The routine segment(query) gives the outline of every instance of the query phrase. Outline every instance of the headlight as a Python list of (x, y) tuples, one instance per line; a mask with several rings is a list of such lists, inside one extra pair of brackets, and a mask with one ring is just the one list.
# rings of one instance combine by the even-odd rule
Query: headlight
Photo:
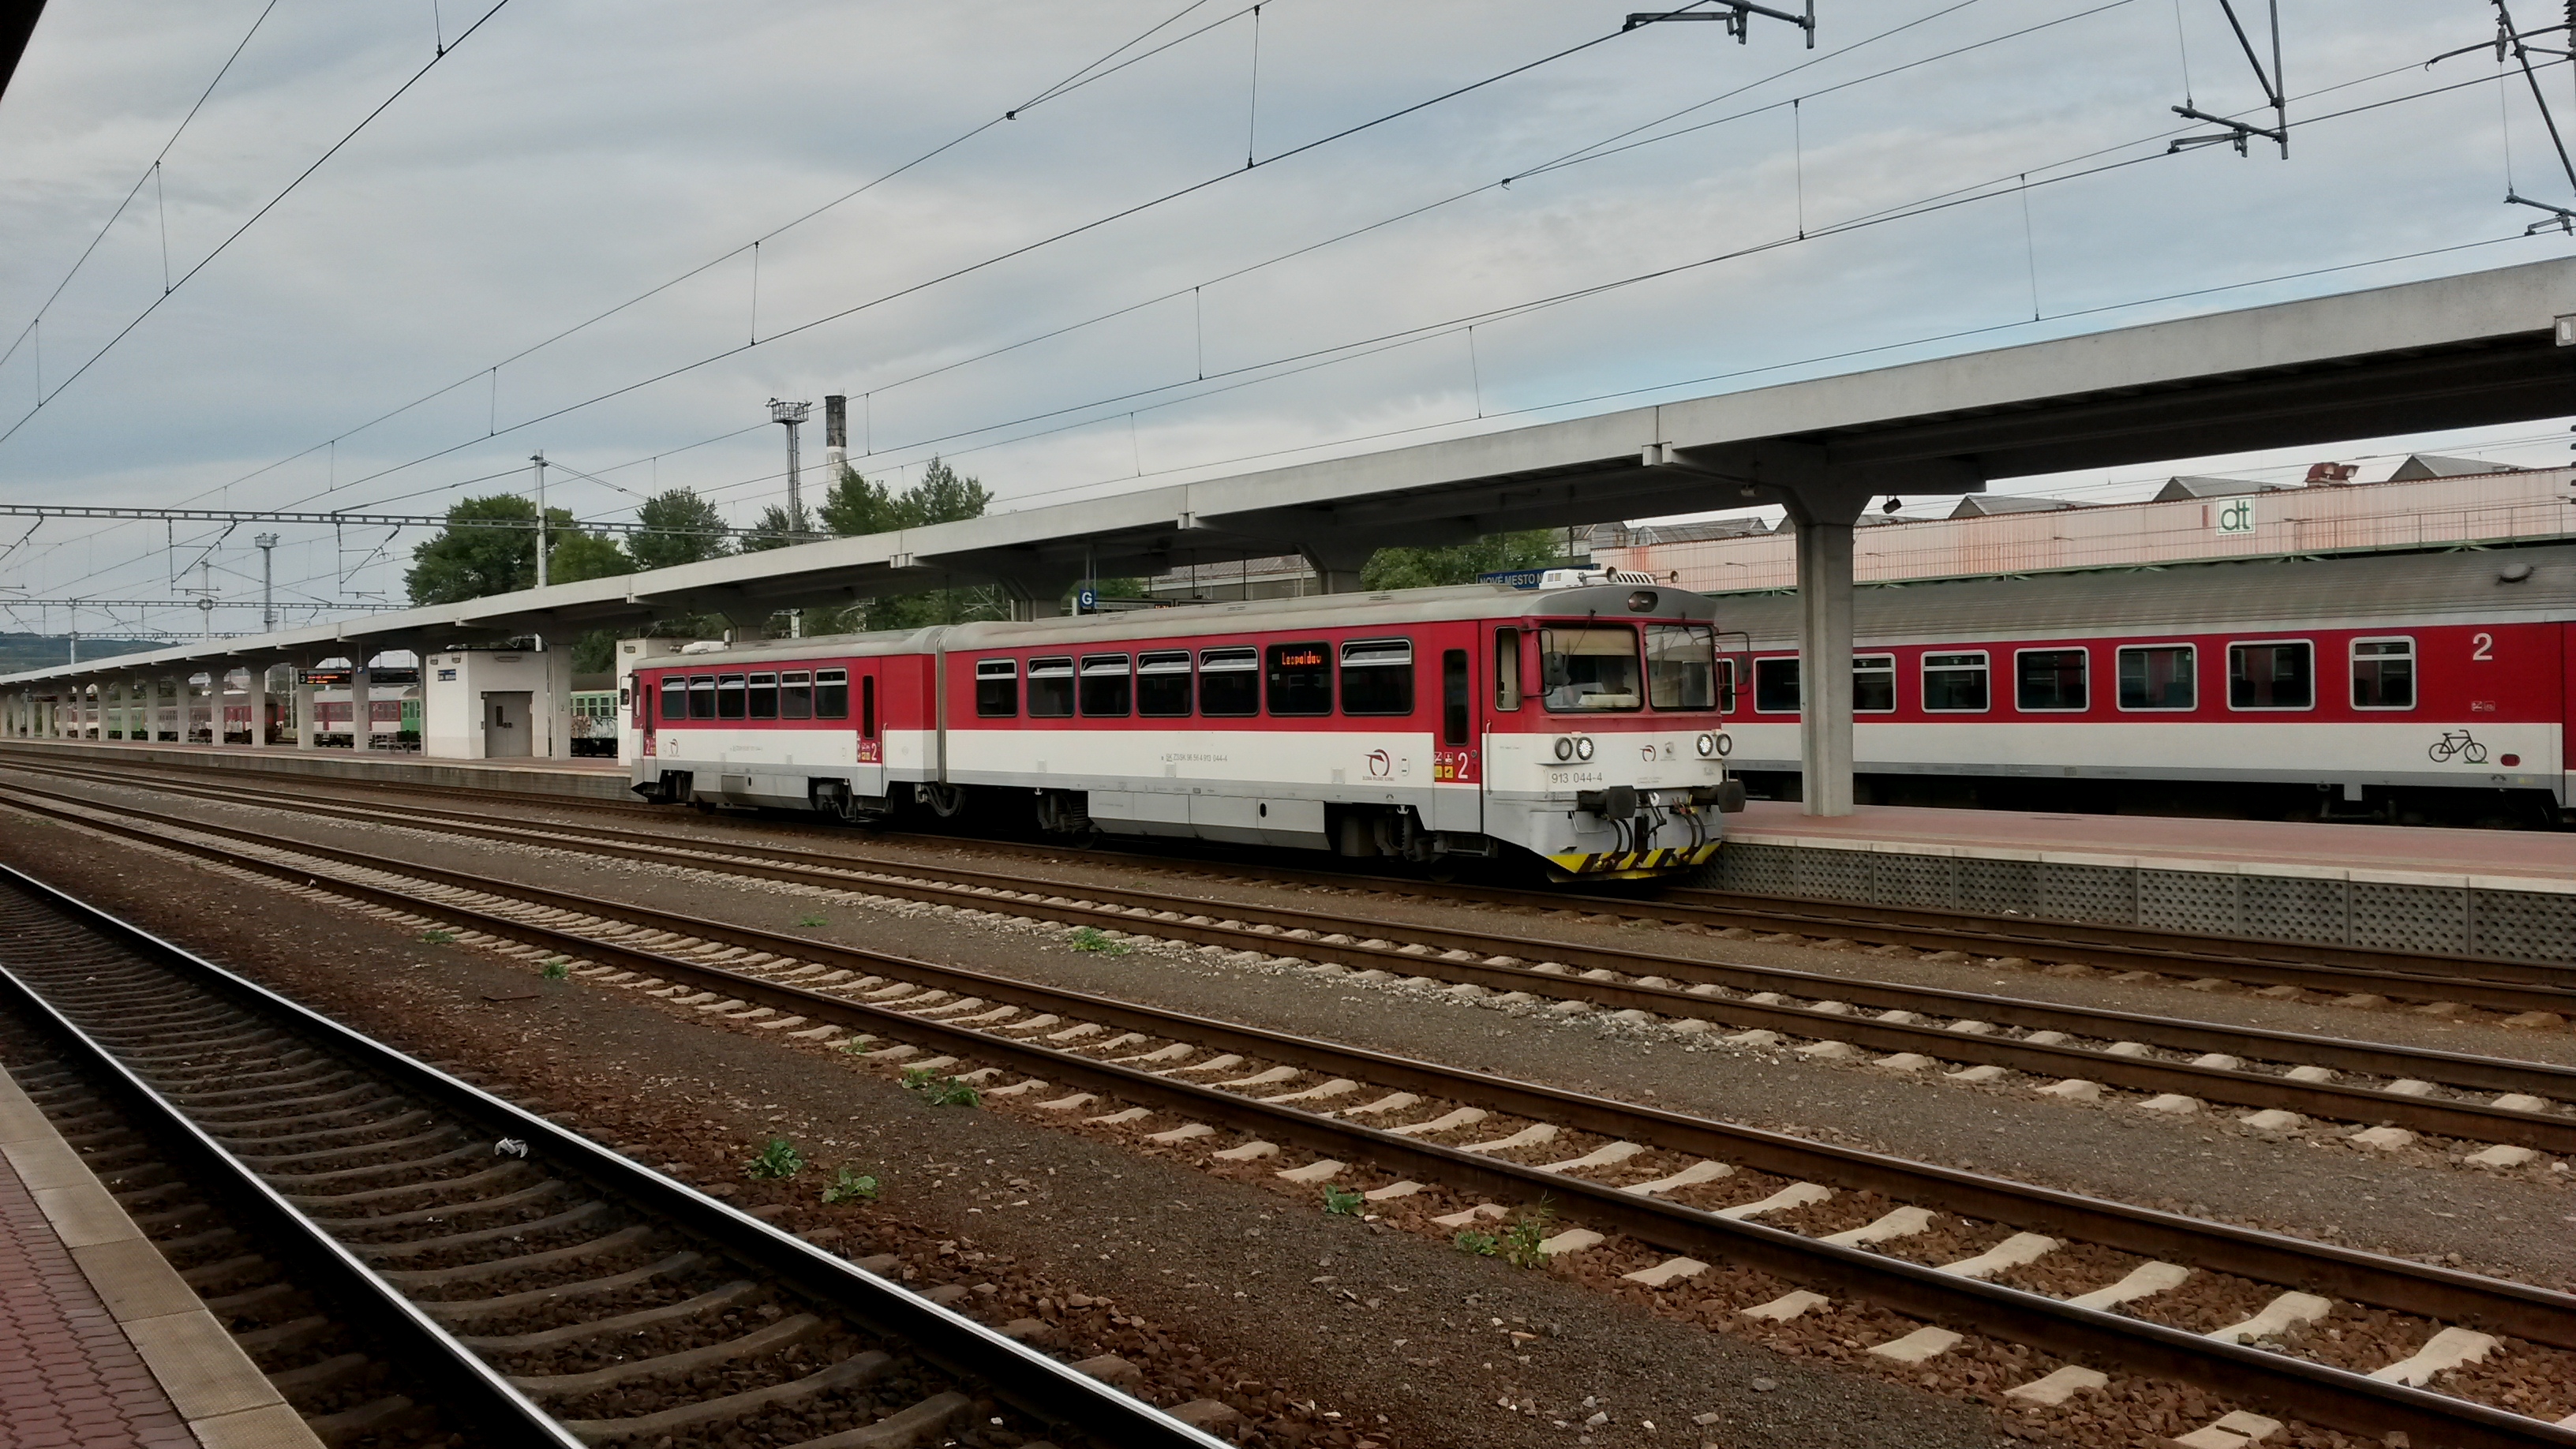
[(1574, 751), (1579, 760), (1589, 762), (1594, 756), (1594, 742), (1589, 736), (1577, 738), (1574, 742)]
[(1721, 732), (1716, 735), (1716, 752), (1722, 758), (1731, 755), (1733, 743), (1731, 734)]
[(1704, 758), (1713, 756), (1717, 750), (1717, 742), (1715, 734), (1703, 732), (1697, 737), (1696, 744), (1697, 753)]
[(1558, 737), (1554, 743), (1554, 756), (1560, 763), (1572, 759), (1574, 749), (1574, 741), (1568, 737)]

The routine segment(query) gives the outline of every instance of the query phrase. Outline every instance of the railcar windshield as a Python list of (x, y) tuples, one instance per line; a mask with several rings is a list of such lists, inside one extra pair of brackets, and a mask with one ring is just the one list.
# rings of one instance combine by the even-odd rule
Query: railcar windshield
[(1540, 630), (1541, 669), (1545, 708), (1556, 713), (1635, 711), (1643, 705), (1638, 637), (1635, 628), (1621, 624), (1548, 627)]
[(1656, 710), (1707, 711), (1717, 708), (1714, 629), (1702, 624), (1656, 624), (1646, 627), (1645, 648), (1649, 701)]

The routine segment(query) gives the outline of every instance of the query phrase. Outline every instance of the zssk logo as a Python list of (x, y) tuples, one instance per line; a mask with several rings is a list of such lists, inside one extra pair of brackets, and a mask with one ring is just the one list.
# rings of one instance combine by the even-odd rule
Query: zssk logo
[(1384, 779), (1390, 777), (1392, 766), (1391, 756), (1383, 749), (1374, 750), (1366, 757), (1369, 774), (1373, 779)]

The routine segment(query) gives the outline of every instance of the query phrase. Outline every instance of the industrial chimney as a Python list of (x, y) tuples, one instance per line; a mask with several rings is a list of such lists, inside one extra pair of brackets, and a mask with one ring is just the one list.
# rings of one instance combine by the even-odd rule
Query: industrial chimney
[(827, 467), (833, 480), (837, 481), (840, 469), (847, 465), (847, 419), (846, 396), (836, 394), (825, 396), (826, 454)]

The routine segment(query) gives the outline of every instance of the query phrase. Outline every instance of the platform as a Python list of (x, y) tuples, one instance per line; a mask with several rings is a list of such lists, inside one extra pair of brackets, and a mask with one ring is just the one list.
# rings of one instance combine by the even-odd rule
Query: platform
[(530, 760), (458, 760), (429, 758), (406, 752), (335, 749), (298, 750), (290, 746), (251, 747), (169, 743), (18, 739), (0, 743), (0, 760), (12, 753), (104, 763), (135, 761), (213, 772), (232, 771), (279, 777), (404, 784), (634, 803), (625, 766), (614, 759)]
[(1863, 806), (1847, 817), (1810, 817), (1795, 803), (1758, 801), (1728, 820), (1729, 839), (1711, 883), (1718, 890), (1778, 896), (2551, 964), (2576, 963), (2576, 834), (2370, 825)]

